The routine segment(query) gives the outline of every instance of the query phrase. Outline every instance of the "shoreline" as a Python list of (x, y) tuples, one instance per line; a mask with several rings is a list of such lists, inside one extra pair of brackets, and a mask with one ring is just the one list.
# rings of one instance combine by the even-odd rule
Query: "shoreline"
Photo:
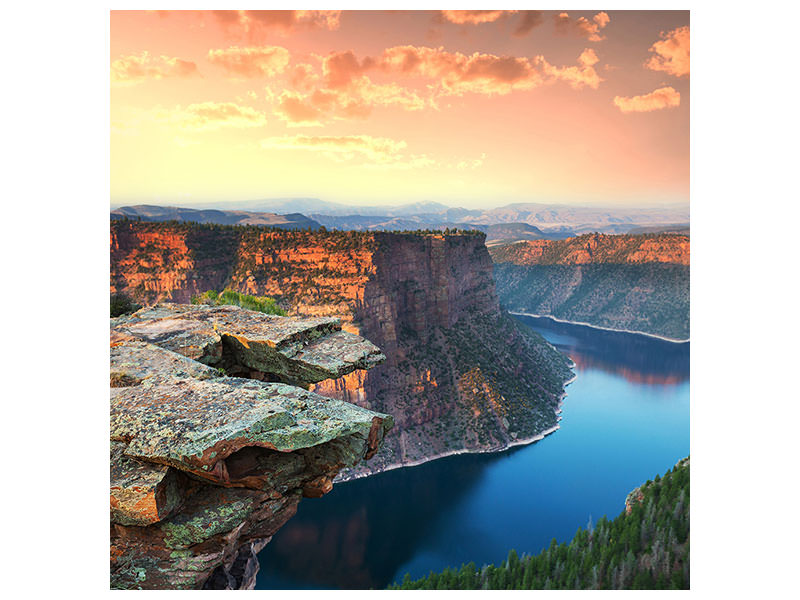
[(584, 322), (572, 321), (564, 319), (560, 319), (551, 315), (511, 311), (509, 310), (509, 314), (515, 315), (528, 316), (536, 318), (546, 318), (561, 323), (584, 326), (596, 329), (608, 331), (632, 334), (640, 335), (649, 337), (672, 343), (686, 343), (690, 342), (690, 338), (683, 339), (671, 338), (655, 334), (634, 330), (620, 329), (595, 325)]
[[(348, 483), (356, 480), (374, 476), (397, 469), (418, 466), (434, 460), (464, 454), (475, 454), (502, 453), (516, 446), (527, 445), (543, 440), (547, 436), (557, 431), (560, 427), (561, 415), (564, 399), (567, 395), (566, 387), (575, 381), (578, 376), (576, 371), (572, 377), (563, 383), (563, 390), (559, 398), (555, 413), (556, 417), (556, 424), (552, 427), (541, 432), (529, 438), (515, 439), (501, 448), (493, 449), (477, 449), (473, 450), (465, 448), (450, 451), (410, 462), (394, 464), (380, 471), (372, 473), (361, 474), (345, 479), (334, 478), (333, 485)], [(577, 365), (570, 358), (571, 369)]]

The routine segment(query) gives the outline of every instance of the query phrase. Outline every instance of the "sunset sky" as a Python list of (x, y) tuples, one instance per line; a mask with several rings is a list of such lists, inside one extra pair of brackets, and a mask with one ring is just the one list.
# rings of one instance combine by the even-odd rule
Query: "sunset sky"
[(419, 12), (313, 11), (111, 11), (111, 203), (192, 204), (277, 197), (312, 197), (353, 204), (392, 204), (430, 200), (471, 208), (487, 208), (514, 202), (649, 205), (689, 201), (689, 11), (596, 11), (441, 11)]

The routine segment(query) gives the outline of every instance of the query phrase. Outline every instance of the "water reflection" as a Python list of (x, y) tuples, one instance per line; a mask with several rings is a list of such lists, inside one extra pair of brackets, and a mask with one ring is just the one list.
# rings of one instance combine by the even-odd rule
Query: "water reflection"
[(516, 318), (534, 328), (560, 350), (572, 358), (578, 370), (596, 369), (625, 378), (628, 382), (652, 385), (677, 385), (689, 379), (689, 342), (673, 343), (646, 336), (576, 326), (566, 323), (561, 323), (545, 317), (531, 317), (519, 314)]
[(297, 513), (259, 555), (260, 567), (256, 589), (381, 589), (409, 572), (414, 577), (472, 560), (479, 564), (502, 561), (511, 547), (531, 554), (546, 546), (553, 536), (566, 541), (591, 516), (618, 515), (626, 494), (643, 481), (665, 471), (689, 452), (688, 421), (689, 343), (676, 344), (641, 336), (558, 323), (550, 320), (520, 317), (575, 361), (579, 377), (568, 389), (561, 430), (538, 443), (495, 454), (455, 456), (334, 486), (333, 491), (320, 500), (302, 500)]
[(390, 584), (398, 566), (411, 558), (430, 536), (434, 536), (443, 514), (457, 506), (463, 496), (469, 493), (479, 481), (487, 464), (497, 459), (497, 455), (479, 455), (469, 462), (455, 457), (445, 458), (415, 467), (396, 470), (335, 486), (333, 491), (320, 500), (303, 500), (296, 516), (284, 526), (259, 555), (260, 568), (257, 587), (269, 589), (291, 588), (298, 589), (329, 588), (360, 589), (383, 588)]

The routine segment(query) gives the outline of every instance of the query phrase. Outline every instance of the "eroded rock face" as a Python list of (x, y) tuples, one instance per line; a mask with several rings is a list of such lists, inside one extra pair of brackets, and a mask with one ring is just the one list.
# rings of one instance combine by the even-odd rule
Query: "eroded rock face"
[[(295, 513), (300, 497), (319, 497), (328, 492), (339, 471), (375, 454), (393, 418), (285, 383), (260, 381), (224, 375), (224, 370), (268, 369), (260, 372), (276, 379), (292, 379), (305, 385), (376, 364), (384, 358), (376, 347), (362, 338), (342, 332), (337, 319), (296, 319), (263, 315), (235, 307), (198, 307), (183, 305), (159, 305), (111, 322), (111, 586), (150, 589), (247, 587), (253, 583), (257, 567), (254, 553)], [(235, 337), (232, 352), (225, 341)]]
[[(537, 438), (556, 429), (563, 383), (572, 377), (567, 358), (500, 309), (493, 278), (493, 265), (482, 233), (403, 233), (343, 231), (276, 231), (161, 223), (112, 223), (111, 291), (128, 293), (143, 303), (149, 298), (185, 299), (209, 289), (226, 287), (248, 294), (272, 296), (293, 315), (307, 319), (341, 318), (343, 329), (377, 343), (387, 357), (383, 365), (322, 380), (309, 389), (322, 395), (351, 402), (373, 411), (392, 414), (396, 423), (373, 460), (342, 472), (338, 478), (361, 476), (458, 452), (494, 451)], [(315, 365), (326, 363), (325, 342), (304, 349)], [(233, 334), (223, 338), (221, 354), (243, 352)], [(253, 356), (247, 376), (268, 380)], [(229, 256), (217, 256), (219, 248), (231, 249)], [(292, 381), (289, 373), (278, 381)], [(186, 251), (177, 250), (181, 239)]]

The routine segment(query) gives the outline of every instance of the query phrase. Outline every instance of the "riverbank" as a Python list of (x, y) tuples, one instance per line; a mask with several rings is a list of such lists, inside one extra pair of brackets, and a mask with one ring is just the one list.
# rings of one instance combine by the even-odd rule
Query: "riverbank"
[[(360, 473), (343, 477), (339, 475), (333, 480), (334, 484), (345, 483), (369, 477), (397, 469), (417, 466), (435, 460), (452, 456), (467, 454), (480, 454), (504, 452), (516, 446), (527, 445), (540, 441), (560, 428), (561, 412), (567, 394), (566, 387), (577, 379), (577, 372), (573, 372), (573, 376), (563, 383), (564, 390), (559, 398), (558, 404), (555, 413), (557, 417), (557, 424), (529, 438), (513, 439), (501, 447), (481, 449), (473, 449), (463, 448), (433, 455), (418, 460), (394, 464), (378, 472), (372, 473)], [(570, 369), (574, 369), (576, 365), (574, 361), (570, 360)]]
[(677, 339), (641, 331), (613, 328), (596, 325), (585, 322), (572, 321), (558, 318), (551, 315), (509, 311), (508, 312), (513, 315), (527, 316), (537, 318), (546, 318), (559, 323), (584, 326), (600, 330), (640, 335), (672, 343), (686, 343), (690, 341), (690, 338), (682, 339)]

